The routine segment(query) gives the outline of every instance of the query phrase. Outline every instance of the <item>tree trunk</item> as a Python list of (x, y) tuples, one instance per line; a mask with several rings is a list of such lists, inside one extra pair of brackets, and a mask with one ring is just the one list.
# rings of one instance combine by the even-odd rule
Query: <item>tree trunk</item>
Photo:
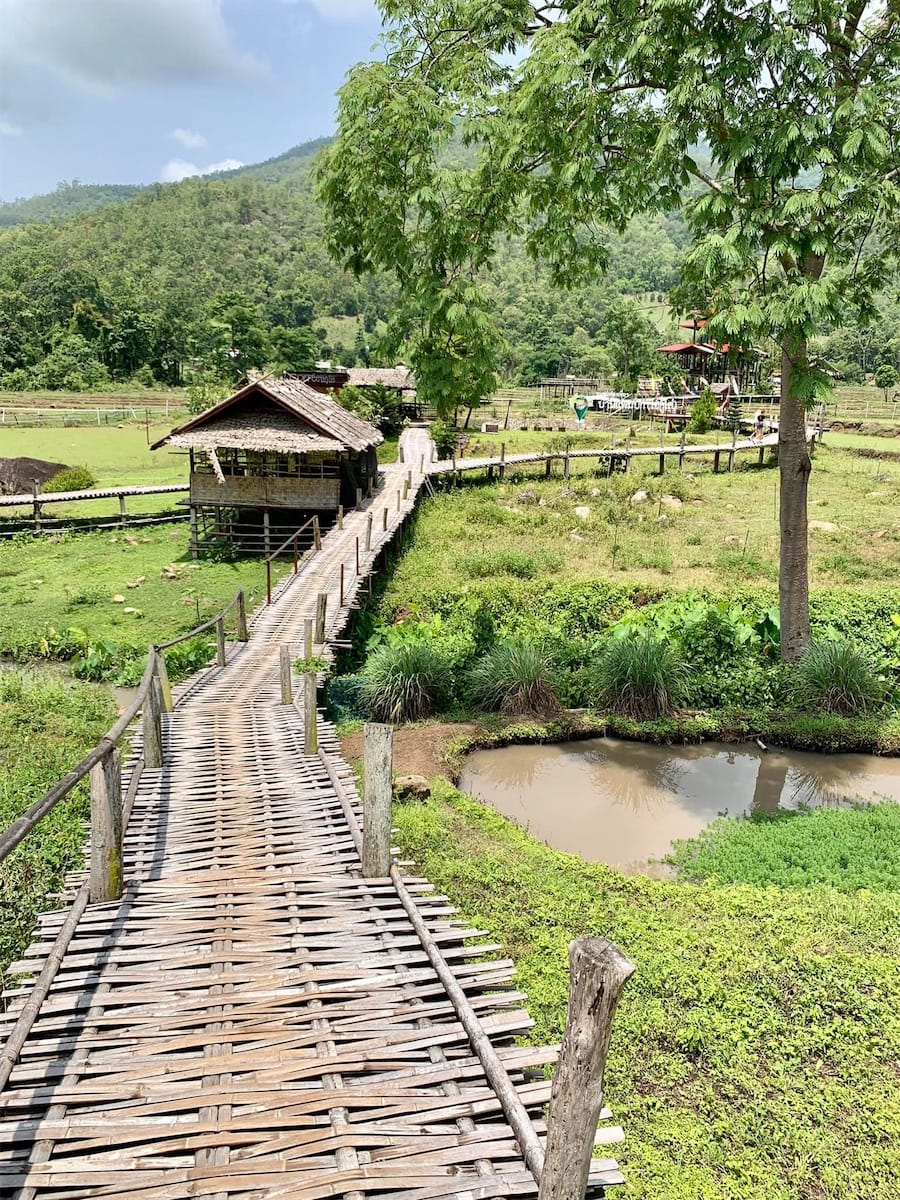
[(781, 368), (781, 393), (778, 446), (780, 479), (780, 551), (779, 596), (782, 661), (796, 661), (809, 643), (807, 494), (811, 466), (806, 437), (806, 413), (804, 401), (795, 394), (795, 372), (806, 365), (807, 349), (806, 337), (786, 334), (782, 343)]

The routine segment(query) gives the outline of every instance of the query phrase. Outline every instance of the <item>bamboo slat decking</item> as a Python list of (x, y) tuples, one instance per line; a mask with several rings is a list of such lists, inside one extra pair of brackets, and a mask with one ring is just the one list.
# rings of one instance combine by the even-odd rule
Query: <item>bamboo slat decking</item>
[[(390, 468), (370, 507), (350, 514), (252, 622), (250, 642), (230, 647), (226, 667), (206, 671), (183, 687), (166, 725), (167, 765), (140, 774), (125, 838), (125, 891), (119, 902), (87, 908), (0, 1100), (0, 1195), (45, 1200), (91, 1197), (178, 1200), (183, 1197), (306, 1200), (392, 1196), (396, 1200), (537, 1195), (539, 1184), (403, 901), (407, 892), (495, 1047), (539, 1138), (550, 1083), (530, 1072), (553, 1061), (556, 1050), (514, 1044), (531, 1025), (521, 995), (509, 988), (513, 965), (456, 917), (448, 901), (418, 877), (362, 878), (358, 842), (359, 801), (331, 727), (320, 721), (320, 752), (304, 756), (302, 718), (296, 706), (280, 702), (279, 651), (285, 642), (297, 656), (319, 592), (328, 593), (325, 652), (344, 627), (353, 598), (381, 546), (392, 536), (416, 500), (424, 434), (405, 434), (413, 482), (402, 500), (407, 467)], [(66, 913), (44, 914), (35, 941), (18, 969), (24, 976), (38, 972)], [(592, 1189), (623, 1181), (613, 1159), (594, 1160)], [(368, 515), (374, 514), (372, 544), (355, 576), (356, 537), (364, 538)], [(0, 1020), (0, 1033), (8, 1033), (28, 992), (24, 985)], [(605, 1126), (598, 1140), (615, 1142), (621, 1131)], [(341, 563), (346, 571), (344, 605), (339, 605)]]

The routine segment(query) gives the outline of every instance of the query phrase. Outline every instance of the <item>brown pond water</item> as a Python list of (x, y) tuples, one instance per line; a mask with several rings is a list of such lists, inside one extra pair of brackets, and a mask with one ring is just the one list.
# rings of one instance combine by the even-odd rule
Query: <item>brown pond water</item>
[(628, 871), (664, 875), (670, 870), (652, 862), (665, 856), (673, 840), (694, 836), (718, 815), (845, 803), (853, 800), (900, 799), (900, 759), (858, 754), (824, 755), (712, 743), (695, 746), (657, 746), (605, 738), (558, 745), (518, 746), (475, 752), (467, 760), (459, 788), (496, 808), (550, 846)]

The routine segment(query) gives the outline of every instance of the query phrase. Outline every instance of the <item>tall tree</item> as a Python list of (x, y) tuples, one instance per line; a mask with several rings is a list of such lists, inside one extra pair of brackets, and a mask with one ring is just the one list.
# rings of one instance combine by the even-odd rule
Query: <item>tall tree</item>
[[(773, 339), (780, 360), (782, 384), (779, 453), (781, 484), (780, 601), (783, 657), (796, 658), (809, 641), (806, 501), (810, 469), (804, 416), (825, 382), (808, 357), (809, 336), (845, 319), (868, 320), (896, 245), (889, 218), (897, 212), (900, 114), (900, 10), (896, 0), (578, 0), (381, 0), (388, 23), (384, 61), (357, 67), (340, 93), (339, 137), (328, 154), (319, 189), (328, 209), (331, 247), (356, 272), (385, 267), (397, 272), (407, 309), (430, 336), (417, 342), (417, 375), (442, 356), (460, 321), (477, 313), (455, 370), (464, 374), (469, 353), (479, 365), (487, 354), (492, 327), (479, 282), (503, 233), (520, 233), (534, 256), (549, 258), (561, 283), (605, 265), (608, 225), (621, 229), (636, 211), (667, 212), (685, 201), (693, 245), (678, 299), (687, 307), (702, 307), (711, 314), (710, 335), (745, 348), (761, 337)], [(448, 299), (450, 284), (465, 291)]]

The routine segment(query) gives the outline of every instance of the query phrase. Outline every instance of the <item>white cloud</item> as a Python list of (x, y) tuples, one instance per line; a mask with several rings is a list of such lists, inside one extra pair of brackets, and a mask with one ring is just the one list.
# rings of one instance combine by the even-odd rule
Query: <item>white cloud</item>
[(23, 132), (22, 127), (10, 121), (0, 118), (0, 135), (5, 136), (20, 136)]
[(160, 170), (160, 182), (176, 182), (192, 176), (198, 176), (239, 169), (244, 165), (242, 161), (231, 158), (202, 167), (192, 162), (177, 158), (168, 161)]
[(26, 124), (48, 114), (40, 109), (40, 94), (53, 84), (111, 96), (125, 86), (205, 82), (223, 79), (260, 79), (268, 73), (263, 62), (234, 48), (222, 11), (222, 0), (1, 0), (0, 33), (0, 117), (16, 124)]
[(170, 136), (187, 149), (201, 149), (207, 147), (208, 143), (206, 138), (200, 133), (179, 127), (171, 132)]
[[(370, 18), (378, 14), (378, 10), (374, 0), (308, 0), (322, 17), (339, 22), (347, 22)], [(299, 0), (285, 0), (286, 3), (295, 4)]]

